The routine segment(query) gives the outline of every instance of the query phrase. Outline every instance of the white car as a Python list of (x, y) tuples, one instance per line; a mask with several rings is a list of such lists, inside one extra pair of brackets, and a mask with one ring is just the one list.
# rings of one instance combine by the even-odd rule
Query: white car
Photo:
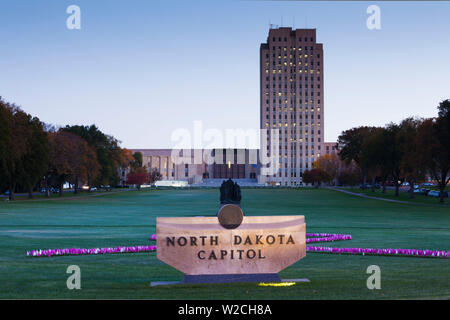
[(438, 197), (439, 197), (440, 192), (436, 190), (433, 190), (429, 191), (427, 195), (429, 196)]

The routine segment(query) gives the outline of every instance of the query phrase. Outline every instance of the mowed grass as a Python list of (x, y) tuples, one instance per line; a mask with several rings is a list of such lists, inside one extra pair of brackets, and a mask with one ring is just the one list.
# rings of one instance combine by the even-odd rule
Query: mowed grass
[[(391, 189), (387, 189), (384, 194), (381, 189), (376, 189), (373, 191), (369, 188), (365, 189), (355, 188), (342, 188), (342, 190), (353, 192), (372, 197), (382, 198), (385, 199), (402, 201), (406, 201), (417, 204), (429, 204), (442, 205), (437, 197), (423, 195), (421, 194), (414, 194), (414, 198), (410, 199), (410, 195), (409, 192), (404, 192), (407, 190), (401, 190), (398, 196), (395, 196), (395, 190)], [(443, 204), (450, 205), (450, 198), (446, 197)]]
[[(153, 244), (147, 239), (155, 232), (156, 216), (214, 216), (218, 210), (219, 189), (205, 190), (164, 190), (134, 191), (102, 196), (56, 201), (29, 201), (0, 203), (0, 298), (127, 299), (139, 298), (152, 299), (417, 299), (448, 299), (450, 295), (450, 259), (334, 255), (313, 253), (279, 273), (283, 279), (308, 278), (311, 283), (299, 283), (290, 287), (262, 287), (254, 283), (179, 285), (149, 287), (150, 281), (174, 281), (182, 279), (182, 273), (159, 261), (154, 253), (44, 257), (26, 257), (26, 250), (77, 247), (105, 247)], [(367, 199), (330, 190), (329, 189), (242, 189), (242, 205), (245, 215), (305, 215), (308, 232), (346, 233), (353, 235), (353, 240), (317, 245), (349, 247), (437, 249), (450, 251), (450, 207), (446, 206), (403, 204)], [(66, 272), (68, 265), (78, 265), (81, 269), (81, 290), (67, 290), (66, 283), (69, 276)], [(381, 269), (381, 290), (368, 290), (366, 284), (368, 276), (366, 269), (371, 265), (378, 265)]]

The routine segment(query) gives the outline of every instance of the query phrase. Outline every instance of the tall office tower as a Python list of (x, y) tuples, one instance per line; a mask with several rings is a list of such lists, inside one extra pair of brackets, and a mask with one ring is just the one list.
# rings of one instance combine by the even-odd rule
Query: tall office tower
[(260, 45), (260, 111), (261, 147), (260, 152), (270, 163), (261, 167), (272, 166), (275, 170), (269, 170), (267, 175), (261, 170), (263, 182), (278, 184), (284, 186), (292, 186), (299, 185), (302, 180), (302, 173), (312, 167), (312, 163), (319, 157), (323, 151), (324, 128), (323, 87), (323, 45), (316, 42), (316, 29), (295, 29), (283, 27), (275, 29), (270, 29), (267, 42)]

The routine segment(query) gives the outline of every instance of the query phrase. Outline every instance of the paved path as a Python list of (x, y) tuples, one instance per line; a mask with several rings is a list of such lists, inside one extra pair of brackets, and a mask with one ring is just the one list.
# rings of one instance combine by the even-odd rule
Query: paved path
[(50, 198), (30, 199), (21, 199), (10, 201), (6, 201), (11, 203), (20, 202), (29, 202), (50, 201), (70, 200), (85, 199), (89, 197), (93, 197), (107, 195), (115, 194), (123, 192), (131, 191), (138, 190), (133, 188), (134, 189), (130, 189), (114, 191), (110, 191), (99, 193), (82, 195), (69, 197), (56, 197)]
[(325, 187), (328, 189), (340, 192), (365, 198), (395, 203), (408, 204), (420, 205), (427, 206), (447, 206), (450, 205), (445, 203), (443, 204), (437, 204), (439, 203), (434, 204), (432, 203), (414, 202), (399, 200), (389, 199), (362, 194), (345, 190), (340, 188), (330, 187)]

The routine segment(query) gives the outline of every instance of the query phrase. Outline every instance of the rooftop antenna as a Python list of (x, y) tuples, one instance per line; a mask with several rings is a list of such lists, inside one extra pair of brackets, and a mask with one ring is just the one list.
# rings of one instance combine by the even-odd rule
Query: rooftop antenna
[(283, 27), (283, 16), (281, 16), (281, 27)]
[(295, 30), (295, 16), (293, 16), (293, 25), (292, 29)]

